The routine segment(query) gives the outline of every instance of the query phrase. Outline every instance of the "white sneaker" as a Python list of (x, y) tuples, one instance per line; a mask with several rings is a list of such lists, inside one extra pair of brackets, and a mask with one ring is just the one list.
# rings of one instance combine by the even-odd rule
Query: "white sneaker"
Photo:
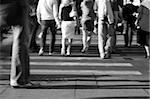
[(39, 51), (38, 55), (41, 56), (42, 56), (44, 52), (42, 47)]
[(105, 58), (105, 54), (103, 53), (100, 54), (100, 59), (104, 59)]
[(61, 55), (65, 55), (65, 49), (61, 48)]
[(38, 36), (38, 38), (42, 38), (43, 33), (41, 32)]

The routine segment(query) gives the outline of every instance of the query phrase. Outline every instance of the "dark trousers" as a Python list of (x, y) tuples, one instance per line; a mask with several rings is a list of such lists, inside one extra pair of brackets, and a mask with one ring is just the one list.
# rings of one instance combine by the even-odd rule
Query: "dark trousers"
[[(27, 9), (26, 0), (10, 0), (9, 2), (8, 0), (8, 5), (5, 1), (6, 4), (0, 4), (0, 27), (5, 26), (12, 26), (13, 40), (12, 52), (11, 65), (10, 81), (10, 85), (23, 84), (25, 84), (29, 82), (30, 81), (29, 76), (30, 75), (29, 68), (29, 58), (27, 45), (28, 45), (28, 26)], [(13, 2), (10, 2), (11, 1)]]
[(36, 16), (34, 16), (30, 18), (31, 30), (31, 36), (29, 44), (29, 48), (35, 50), (37, 49), (36, 36), (39, 25), (37, 21), (37, 20)]
[(50, 34), (51, 32), (50, 39), (49, 52), (51, 52), (51, 54), (54, 50), (54, 48), (56, 37), (55, 38), (56, 32), (56, 25), (55, 20), (42, 20), (41, 25), (42, 33), (43, 33), (40, 44), (40, 47), (44, 49), (42, 50), (45, 50), (46, 38), (47, 33), (48, 29), (49, 27), (50, 29)]

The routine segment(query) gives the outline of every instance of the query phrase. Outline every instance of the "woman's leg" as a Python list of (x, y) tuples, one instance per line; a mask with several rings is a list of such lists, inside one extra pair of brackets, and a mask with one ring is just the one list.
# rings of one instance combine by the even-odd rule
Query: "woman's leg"
[(65, 49), (66, 39), (64, 38), (62, 38), (62, 42), (60, 43), (62, 43), (61, 54), (61, 55), (65, 55)]
[(72, 39), (70, 37), (68, 40), (67, 53), (67, 55), (70, 55), (71, 53), (71, 49)]
[(40, 41), (40, 46), (39, 55), (43, 55), (46, 41), (46, 37), (48, 26), (47, 27), (47, 22), (43, 20), (42, 22), (41, 29), (42, 33), (42, 37)]
[(82, 36), (83, 48), (81, 52), (85, 52), (85, 50), (87, 47), (87, 34), (85, 30), (83, 28), (82, 31), (83, 35)]

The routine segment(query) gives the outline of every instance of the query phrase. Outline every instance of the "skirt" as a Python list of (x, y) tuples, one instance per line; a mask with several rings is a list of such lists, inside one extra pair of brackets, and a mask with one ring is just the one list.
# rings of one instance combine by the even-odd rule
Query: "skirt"
[(145, 45), (149, 46), (150, 41), (149, 36), (150, 36), (150, 32), (144, 31), (140, 29), (138, 29), (137, 34), (137, 43), (138, 43), (144, 46)]
[(62, 37), (63, 39), (70, 38), (74, 38), (75, 33), (75, 29), (76, 23), (75, 21), (62, 21), (61, 25)]

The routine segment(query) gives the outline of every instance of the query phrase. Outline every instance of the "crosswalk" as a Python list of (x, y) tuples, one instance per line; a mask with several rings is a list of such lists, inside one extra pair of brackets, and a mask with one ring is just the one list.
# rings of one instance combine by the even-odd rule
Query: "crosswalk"
[[(31, 55), (30, 59), (31, 73), (32, 74), (69, 74), (83, 74), (106, 75), (142, 75), (142, 73), (134, 68), (134, 65), (131, 63), (125, 62), (121, 57), (116, 60), (114, 57), (114, 59), (103, 61), (105, 60), (100, 60), (99, 57), (71, 57), (53, 56), (41, 56)], [(9, 74), (10, 70), (10, 61), (8, 61), (2, 62), (1, 60), (0, 65), (0, 74)]]
[[(98, 57), (97, 56), (93, 57), (88, 57), (80, 55), (76, 57), (72, 56), (66, 57), (58, 55), (50, 56), (38, 56), (35, 54), (31, 54), (30, 57), (30, 66), (31, 80), (39, 81), (46, 81), (46, 83), (44, 82), (43, 85), (49, 85), (51, 81), (62, 82), (66, 81), (71, 83), (73, 81), (77, 82), (77, 85), (84, 88), (90, 88), (90, 86), (94, 87), (95, 88), (99, 88), (99, 86), (102, 86), (107, 89), (116, 88), (116, 89), (121, 88), (127, 88), (129, 89), (136, 88), (140, 89), (145, 88), (149, 88), (149, 83), (148, 78), (146, 79), (141, 79), (143, 75), (143, 73), (138, 69), (137, 69), (135, 65), (130, 62), (126, 61), (125, 59), (120, 56), (116, 56), (111, 59), (102, 60)], [(6, 60), (8, 61), (0, 61), (0, 80), (9, 80), (10, 70), (10, 60)], [(60, 84), (59, 86), (63, 86), (62, 85), (61, 83), (55, 83), (57, 84), (55, 85)], [(137, 77), (141, 77), (140, 79)]]

